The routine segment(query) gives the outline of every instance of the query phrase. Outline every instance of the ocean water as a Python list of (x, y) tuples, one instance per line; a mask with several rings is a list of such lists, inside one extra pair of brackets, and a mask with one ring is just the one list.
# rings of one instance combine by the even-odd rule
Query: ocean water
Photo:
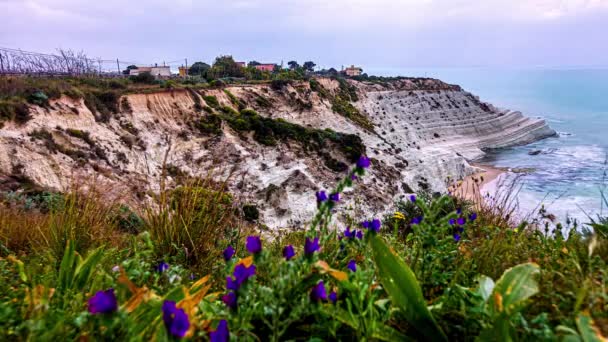
[[(521, 178), (521, 191), (518, 196), (521, 214), (525, 215), (542, 204), (562, 221), (568, 216), (588, 223), (587, 215), (608, 214), (606, 207), (602, 208), (602, 203), (600, 191), (608, 181), (605, 176), (608, 147), (608, 69), (495, 69), (479, 68), (451, 69), (382, 69), (367, 72), (380, 75), (428, 76), (456, 84), (498, 107), (518, 110), (528, 116), (544, 118), (560, 135), (555, 138), (550, 138), (525, 146), (515, 147), (492, 152), (484, 162), (497, 166), (513, 168), (531, 168), (533, 172)], [(539, 151), (539, 155), (530, 155), (529, 151)]]

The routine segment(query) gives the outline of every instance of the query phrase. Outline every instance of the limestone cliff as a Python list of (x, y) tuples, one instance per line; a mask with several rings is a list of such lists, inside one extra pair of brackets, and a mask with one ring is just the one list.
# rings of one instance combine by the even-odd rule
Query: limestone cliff
[(455, 86), (429, 79), (405, 79), (382, 84), (318, 79), (314, 81), (275, 86), (265, 85), (230, 86), (224, 89), (184, 90), (179, 89), (156, 93), (125, 95), (120, 102), (120, 110), (107, 122), (100, 122), (83, 101), (65, 97), (53, 102), (50, 108), (32, 107), (33, 119), (23, 125), (8, 123), (0, 130), (0, 181), (5, 187), (24, 179), (57, 190), (65, 189), (73, 179), (94, 176), (114, 191), (123, 192), (133, 199), (144, 200), (158, 184), (163, 164), (170, 167), (169, 175), (176, 178), (179, 174), (204, 175), (213, 169), (219, 178), (230, 176), (229, 186), (242, 202), (255, 203), (261, 211), (260, 221), (273, 228), (302, 227), (313, 215), (315, 208), (314, 192), (321, 188), (330, 189), (343, 174), (336, 171), (350, 161), (338, 139), (314, 151), (305, 143), (289, 136), (275, 144), (260, 144), (260, 137), (245, 129), (234, 129), (242, 122), (216, 122), (216, 132), (193, 122), (206, 122), (212, 112), (222, 112), (226, 115), (238, 115), (239, 108), (254, 108), (263, 118), (280, 119), (311, 129), (324, 129), (359, 136), (373, 162), (370, 174), (352, 190), (343, 195), (342, 212), (359, 211), (367, 215), (377, 215), (389, 210), (392, 203), (414, 190), (445, 191), (446, 178), (459, 179), (475, 171), (467, 162), (484, 156), (483, 149), (505, 147), (532, 142), (555, 134), (542, 120), (528, 118), (517, 112), (497, 109)]

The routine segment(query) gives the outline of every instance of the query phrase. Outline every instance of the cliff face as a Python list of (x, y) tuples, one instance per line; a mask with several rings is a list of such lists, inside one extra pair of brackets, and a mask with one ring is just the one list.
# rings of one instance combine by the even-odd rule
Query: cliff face
[[(282, 139), (274, 146), (259, 143), (261, 137), (245, 130), (235, 130), (236, 124), (217, 123), (217, 132), (211, 133), (194, 124), (210, 117), (201, 107), (214, 106), (227, 115), (237, 115), (226, 108), (248, 107), (255, 109), (261, 117), (284, 120), (311, 129), (327, 129), (359, 136), (373, 161), (370, 175), (342, 197), (346, 214), (377, 215), (389, 210), (392, 203), (415, 190), (445, 191), (446, 178), (459, 179), (475, 171), (466, 161), (484, 156), (482, 149), (524, 144), (555, 134), (542, 120), (526, 118), (520, 113), (496, 109), (457, 87), (434, 80), (411, 79), (380, 85), (351, 81), (347, 84), (320, 78), (312, 89), (309, 83), (290, 85), (275, 90), (266, 85), (235, 86), (222, 90), (187, 91), (177, 90), (160, 93), (127, 95), (120, 100), (120, 110), (107, 122), (98, 122), (82, 100), (73, 100), (65, 97), (53, 102), (50, 108), (33, 107), (33, 120), (21, 126), (10, 123), (0, 130), (0, 184), (9, 189), (20, 180), (28, 179), (42, 186), (62, 190), (67, 188), (74, 179), (93, 177), (113, 191), (125, 194), (132, 199), (142, 201), (158, 186), (163, 164), (168, 165), (170, 178), (180, 174), (205, 175), (212, 169), (216, 178), (229, 178), (229, 188), (242, 202), (255, 203), (261, 211), (260, 220), (272, 228), (300, 227), (311, 218), (315, 210), (314, 192), (319, 189), (330, 189), (343, 174), (326, 162), (349, 164), (348, 158), (334, 141), (315, 151), (298, 139)], [(344, 102), (344, 92), (349, 92), (351, 101)], [(218, 104), (209, 103), (212, 95), (218, 100)]]

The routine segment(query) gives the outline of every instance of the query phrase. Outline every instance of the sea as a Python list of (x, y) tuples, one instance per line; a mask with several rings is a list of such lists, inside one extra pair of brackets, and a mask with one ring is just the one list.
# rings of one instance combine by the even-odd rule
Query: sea
[[(371, 74), (389, 76), (401, 75), (438, 78), (446, 82), (459, 85), (464, 89), (480, 97), (482, 101), (488, 102), (498, 107), (521, 111), (524, 115), (544, 118), (551, 127), (558, 132), (558, 136), (527, 145), (492, 151), (481, 162), (490, 165), (514, 169), (529, 169), (529, 173), (518, 176), (518, 195), (519, 215), (527, 217), (542, 205), (561, 222), (565, 223), (567, 218), (576, 219), (583, 224), (600, 215), (608, 217), (608, 208), (602, 197), (607, 181), (606, 176), (608, 152), (608, 68), (587, 69), (581, 68), (540, 68), (442, 68), (390, 69), (367, 70)], [(500, 184), (509, 184), (509, 178), (514, 179), (516, 175), (508, 174), (501, 178)]]

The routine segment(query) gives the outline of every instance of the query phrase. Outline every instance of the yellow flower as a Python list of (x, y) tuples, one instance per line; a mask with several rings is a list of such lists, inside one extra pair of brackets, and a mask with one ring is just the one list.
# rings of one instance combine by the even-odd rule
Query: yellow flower
[(405, 218), (404, 214), (398, 211), (396, 213), (395, 211), (393, 218), (397, 219), (398, 220), (404, 220)]

